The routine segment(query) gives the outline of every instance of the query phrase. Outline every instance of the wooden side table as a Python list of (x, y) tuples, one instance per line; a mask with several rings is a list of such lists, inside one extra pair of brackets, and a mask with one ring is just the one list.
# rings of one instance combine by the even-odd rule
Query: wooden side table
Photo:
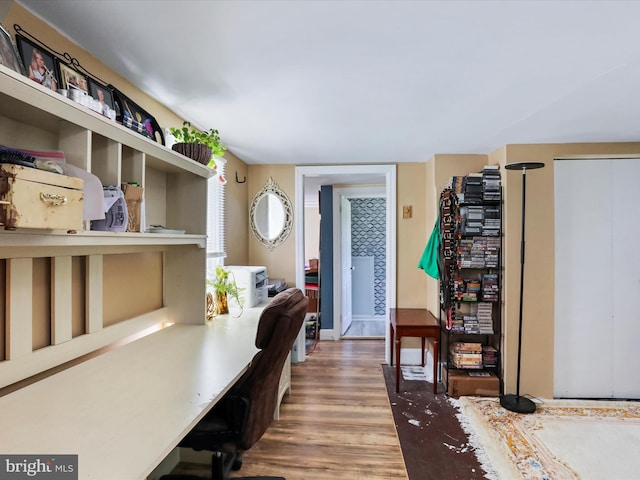
[(422, 341), (422, 365), (424, 368), (425, 338), (431, 338), (434, 344), (433, 361), (433, 394), (437, 393), (438, 349), (440, 330), (439, 321), (426, 309), (402, 308), (390, 309), (390, 358), (391, 364), (393, 367), (394, 355), (394, 340), (396, 349), (395, 353), (396, 369), (396, 393), (399, 393), (400, 372), (400, 360), (401, 340), (403, 336), (412, 337), (421, 337)]

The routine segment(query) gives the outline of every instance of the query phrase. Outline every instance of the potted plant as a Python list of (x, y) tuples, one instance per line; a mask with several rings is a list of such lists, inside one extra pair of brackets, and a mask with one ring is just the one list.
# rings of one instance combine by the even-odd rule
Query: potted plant
[(233, 272), (226, 268), (220, 265), (216, 267), (216, 273), (214, 279), (212, 280), (207, 279), (207, 284), (213, 288), (214, 293), (214, 297), (213, 301), (215, 306), (215, 310), (216, 314), (224, 314), (229, 313), (228, 302), (229, 297), (234, 300), (240, 309), (240, 313), (237, 316), (241, 315), (243, 311), (243, 304), (240, 298), (240, 292), (243, 290), (237, 286)]
[(193, 127), (190, 122), (184, 120), (182, 128), (170, 127), (170, 132), (177, 141), (172, 147), (173, 150), (197, 161), (212, 168), (215, 164), (214, 156), (223, 156), (224, 152), (227, 148), (221, 141), (218, 130), (212, 129), (202, 132)]

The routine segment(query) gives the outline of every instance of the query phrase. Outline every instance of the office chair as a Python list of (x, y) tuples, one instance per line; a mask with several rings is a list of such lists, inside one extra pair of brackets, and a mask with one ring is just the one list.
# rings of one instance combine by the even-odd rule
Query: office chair
[[(303, 324), (309, 299), (298, 288), (290, 288), (274, 296), (271, 302), (262, 312), (258, 325), (255, 344), (260, 350), (254, 357), (247, 371), (231, 389), (178, 445), (198, 451), (205, 450), (214, 452), (212, 456), (211, 476), (212, 480), (223, 480), (230, 470), (239, 470), (242, 465), (242, 452), (252, 447), (262, 436), (272, 422), (277, 403), (280, 378), (284, 363)], [(160, 480), (184, 480), (197, 478), (189, 475), (170, 475), (163, 476)], [(244, 480), (286, 480), (282, 477), (244, 477)]]

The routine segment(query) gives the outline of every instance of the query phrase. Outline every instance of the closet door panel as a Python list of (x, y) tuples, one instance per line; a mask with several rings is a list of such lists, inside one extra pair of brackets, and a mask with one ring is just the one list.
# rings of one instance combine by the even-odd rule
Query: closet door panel
[(555, 304), (554, 393), (555, 397), (610, 397), (613, 391), (612, 382), (612, 331), (610, 327), (612, 314), (612, 246), (611, 165), (609, 160), (559, 160), (554, 162), (555, 194)]
[(640, 398), (640, 360), (638, 344), (640, 337), (640, 322), (637, 315), (640, 310), (640, 246), (637, 241), (640, 237), (640, 209), (638, 205), (638, 181), (640, 177), (640, 159), (612, 160), (612, 184), (613, 228), (612, 232), (613, 250), (612, 314), (613, 356), (613, 396), (617, 398)]

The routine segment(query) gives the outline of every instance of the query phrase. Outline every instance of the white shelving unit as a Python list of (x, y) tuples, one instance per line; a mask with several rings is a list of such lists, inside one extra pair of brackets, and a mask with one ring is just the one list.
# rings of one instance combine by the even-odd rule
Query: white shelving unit
[[(23, 229), (12, 231), (0, 230), (0, 282), (4, 283), (4, 294), (0, 293), (0, 388), (165, 322), (199, 324), (205, 323), (206, 231), (207, 179), (214, 173), (210, 169), (130, 130), (0, 65), (0, 144), (16, 148), (63, 151), (68, 163), (94, 173), (106, 186), (136, 181), (144, 187), (144, 206), (147, 225), (163, 225), (170, 229), (185, 230), (184, 235), (101, 232), (91, 231), (86, 221), (84, 229), (73, 234), (62, 231)], [(125, 291), (141, 292), (137, 295), (121, 295)], [(126, 265), (144, 265), (138, 271)], [(149, 293), (140, 287), (151, 285)], [(84, 326), (78, 329), (78, 316)]]

